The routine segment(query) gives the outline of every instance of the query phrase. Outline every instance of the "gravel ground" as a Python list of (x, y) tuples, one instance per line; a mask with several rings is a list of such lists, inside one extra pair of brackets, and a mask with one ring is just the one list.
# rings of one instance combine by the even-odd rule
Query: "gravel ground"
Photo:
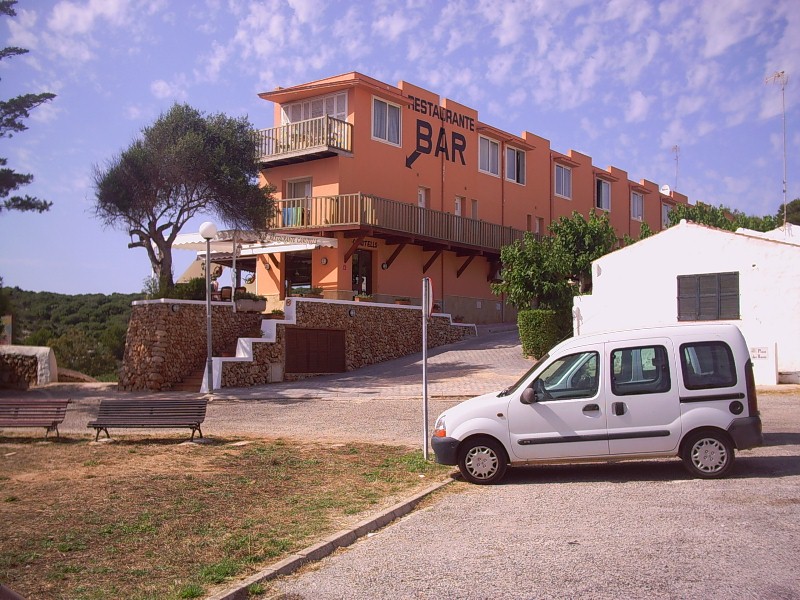
[(273, 583), (268, 597), (289, 599), (518, 598), (800, 598), (800, 394), (760, 394), (766, 446), (739, 453), (732, 477), (708, 481), (690, 479), (677, 459), (590, 465), (566, 465), (512, 469), (502, 486), (484, 487), (457, 482), (433, 502), (396, 523), (296, 575)]

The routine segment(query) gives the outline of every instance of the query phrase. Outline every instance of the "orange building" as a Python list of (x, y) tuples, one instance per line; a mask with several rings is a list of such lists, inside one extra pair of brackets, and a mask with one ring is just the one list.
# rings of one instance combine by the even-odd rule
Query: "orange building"
[(606, 212), (620, 239), (625, 233), (638, 238), (642, 222), (659, 232), (668, 207), (688, 200), (649, 181), (629, 182), (626, 172), (614, 167), (597, 169), (589, 156), (572, 151), (564, 155), (551, 149), (549, 141), (526, 131), (517, 136), (480, 122), (477, 111), (404, 81), (395, 87), (355, 72), (260, 94), (263, 99), (274, 103), (274, 127), (257, 132), (262, 183), (275, 186), (276, 214), (270, 228), (277, 232), (337, 239), (337, 246), (259, 256), (255, 262), (257, 292), (281, 300), (294, 288), (320, 288), (327, 299), (350, 300), (357, 294), (370, 294), (380, 303), (406, 296), (419, 305), (422, 277), (431, 277), (435, 299), (443, 312), (463, 316), (467, 322), (486, 323), (514, 320), (516, 313), (489, 289), (498, 276), (500, 249), (528, 232), (546, 235), (549, 222), (577, 211), (587, 216), (593, 207)]

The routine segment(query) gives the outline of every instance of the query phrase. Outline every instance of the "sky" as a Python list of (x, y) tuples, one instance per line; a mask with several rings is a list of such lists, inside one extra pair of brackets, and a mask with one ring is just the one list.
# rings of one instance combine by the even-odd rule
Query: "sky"
[[(452, 0), (383, 0), (356, 2), (319, 0), (19, 0), (16, 18), (0, 17), (0, 45), (27, 48), (27, 55), (0, 60), (0, 99), (27, 93), (54, 92), (58, 98), (32, 112), (27, 131), (0, 141), (0, 154), (14, 171), (33, 174), (34, 182), (19, 191), (54, 202), (48, 213), (0, 212), (0, 274), (6, 287), (75, 294), (141, 291), (151, 268), (144, 248), (129, 249), (125, 230), (105, 229), (93, 214), (92, 172), (129, 146), (146, 126), (177, 102), (185, 102), (202, 111), (247, 117), (256, 129), (272, 127), (272, 105), (256, 94), (356, 70), (395, 86), (402, 79), (479, 111), (479, 121), (515, 134), (528, 131), (548, 139), (553, 149), (565, 153), (571, 149), (590, 155), (596, 166), (622, 168), (631, 179), (667, 184), (695, 201), (731, 207), (752, 215), (775, 214), (783, 199), (783, 95), (785, 99), (788, 199), (800, 198), (800, 0)], [(194, 258), (192, 252), (174, 251), (176, 279)], [(766, 79), (781, 70), (789, 76), (785, 88)], [(205, 214), (188, 223), (183, 232), (196, 232)]]

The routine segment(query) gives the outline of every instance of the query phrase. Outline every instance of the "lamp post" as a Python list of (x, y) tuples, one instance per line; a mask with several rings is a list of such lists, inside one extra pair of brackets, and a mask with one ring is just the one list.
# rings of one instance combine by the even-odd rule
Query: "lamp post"
[(211, 298), (211, 279), (210, 274), (211, 268), (210, 257), (211, 259), (210, 242), (217, 234), (217, 229), (214, 223), (210, 222), (203, 222), (199, 228), (199, 233), (206, 241), (205, 279), (206, 295), (207, 329), (206, 328), (207, 342), (207, 358), (206, 371), (207, 393), (213, 393), (212, 345), (212, 321)]

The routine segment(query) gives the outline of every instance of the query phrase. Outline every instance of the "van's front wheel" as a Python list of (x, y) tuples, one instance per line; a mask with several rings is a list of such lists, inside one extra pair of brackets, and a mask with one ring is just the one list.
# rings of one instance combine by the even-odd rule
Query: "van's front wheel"
[(493, 484), (499, 482), (506, 472), (507, 464), (505, 453), (502, 447), (497, 441), (487, 438), (476, 438), (466, 441), (459, 449), (459, 457), (458, 464), (461, 474), (467, 481), (477, 484)]
[(687, 470), (694, 476), (702, 478), (718, 478), (727, 475), (733, 466), (734, 458), (734, 449), (726, 435), (712, 431), (700, 431), (689, 436), (685, 441), (681, 457)]

